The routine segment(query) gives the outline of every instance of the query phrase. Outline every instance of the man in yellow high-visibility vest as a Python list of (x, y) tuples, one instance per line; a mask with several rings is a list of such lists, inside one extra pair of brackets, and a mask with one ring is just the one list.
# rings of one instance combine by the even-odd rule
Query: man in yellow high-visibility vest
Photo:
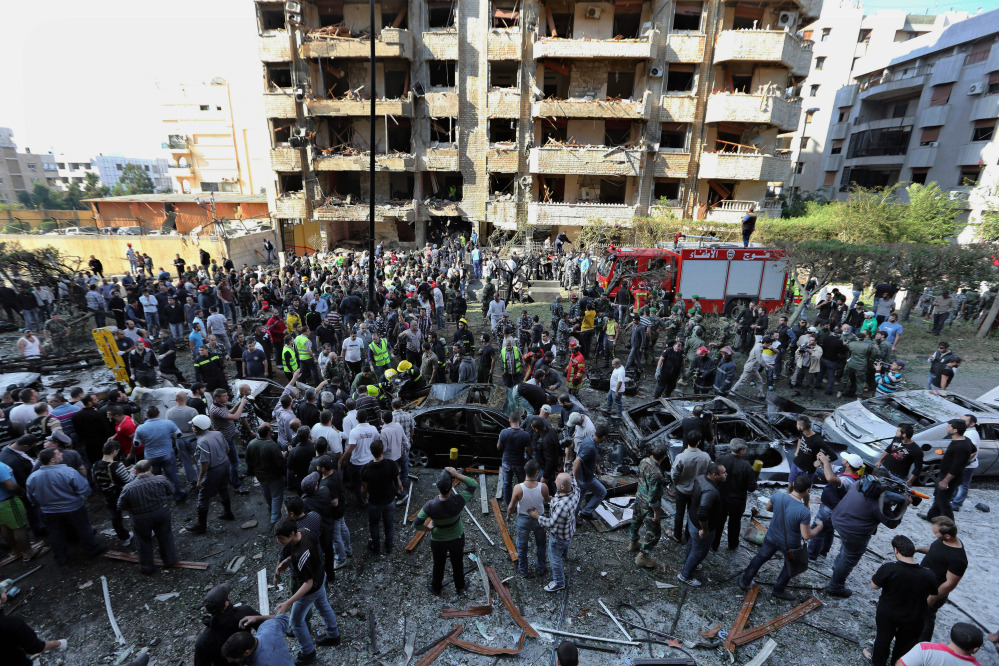
[(306, 382), (310, 382), (310, 377), (315, 385), (321, 381), (318, 370), (318, 366), (313, 353), (312, 342), (309, 336), (310, 331), (308, 327), (304, 327), (294, 339), (295, 352), (297, 353), (299, 365), (302, 369), (302, 375)]
[(382, 377), (385, 371), (391, 369), (392, 360), (387, 340), (381, 337), (377, 330), (372, 330), (372, 340), (368, 347), (368, 360), (372, 367), (374, 375), (378, 378)]

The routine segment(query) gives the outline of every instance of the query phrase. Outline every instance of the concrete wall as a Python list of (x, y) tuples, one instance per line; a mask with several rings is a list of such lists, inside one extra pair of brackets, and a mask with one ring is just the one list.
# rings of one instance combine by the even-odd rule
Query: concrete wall
[(0, 212), (0, 228), (10, 224), (17, 226), (23, 226), (30, 229), (38, 229), (41, 222), (48, 220), (56, 220), (62, 228), (74, 226), (95, 226), (95, 217), (93, 211), (63, 210), (43, 210), (15, 209)]

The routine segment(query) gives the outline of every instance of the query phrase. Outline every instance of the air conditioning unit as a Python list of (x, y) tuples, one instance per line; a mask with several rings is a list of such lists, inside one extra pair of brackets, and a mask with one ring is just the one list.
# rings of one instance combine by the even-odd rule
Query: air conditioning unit
[(285, 2), (284, 7), (286, 12), (295, 13), (301, 13), (301, 4), (294, 0), (289, 0)]
[(601, 14), (601, 8), (596, 6), (591, 6), (586, 8), (585, 14), (585, 18), (590, 19), (599, 19)]
[(931, 141), (926, 144), (926, 146), (931, 147), (937, 147), (938, 145), (938, 141)]
[(305, 99), (305, 90), (303, 86), (299, 86), (294, 89), (296, 101), (300, 102)]
[(287, 23), (301, 24), (302, 20), (301, 14), (297, 13), (287, 12), (285, 16)]
[(980, 82), (970, 84), (968, 91), (968, 95), (978, 95), (983, 93), (985, 89), (985, 84)]
[(796, 25), (798, 20), (798, 14), (795, 12), (780, 12), (777, 23), (779, 28), (792, 27)]
[(663, 75), (663, 68), (657, 66), (653, 66), (650, 70), (650, 77), (657, 78), (661, 78)]
[(964, 191), (949, 191), (948, 194), (950, 200), (960, 201), (966, 199), (967, 195)]
[(528, 175), (523, 175), (519, 180), (520, 186), (525, 189), (530, 187), (532, 183), (532, 176)]

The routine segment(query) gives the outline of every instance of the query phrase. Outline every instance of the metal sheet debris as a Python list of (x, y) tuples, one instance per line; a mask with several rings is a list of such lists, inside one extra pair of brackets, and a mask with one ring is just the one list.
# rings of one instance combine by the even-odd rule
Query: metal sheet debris
[(118, 625), (113, 612), (111, 605), (108, 584), (106, 577), (102, 575), (101, 580), (105, 605), (108, 618), (116, 638), (120, 645), (124, 645), (126, 642)]

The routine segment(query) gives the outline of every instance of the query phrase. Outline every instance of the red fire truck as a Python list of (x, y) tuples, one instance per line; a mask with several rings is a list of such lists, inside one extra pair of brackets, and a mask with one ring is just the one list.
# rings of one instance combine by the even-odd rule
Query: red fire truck
[(665, 275), (660, 284), (670, 300), (679, 292), (688, 303), (692, 296), (697, 295), (705, 313), (722, 313), (732, 316), (747, 305), (750, 300), (755, 300), (769, 312), (775, 311), (783, 305), (788, 282), (785, 255), (782, 250), (771, 248), (744, 248), (733, 245), (718, 244), (708, 247), (678, 247), (674, 250), (658, 248), (609, 248), (598, 268), (597, 283), (612, 296), (620, 289), (621, 276), (640, 274), (651, 270)]

